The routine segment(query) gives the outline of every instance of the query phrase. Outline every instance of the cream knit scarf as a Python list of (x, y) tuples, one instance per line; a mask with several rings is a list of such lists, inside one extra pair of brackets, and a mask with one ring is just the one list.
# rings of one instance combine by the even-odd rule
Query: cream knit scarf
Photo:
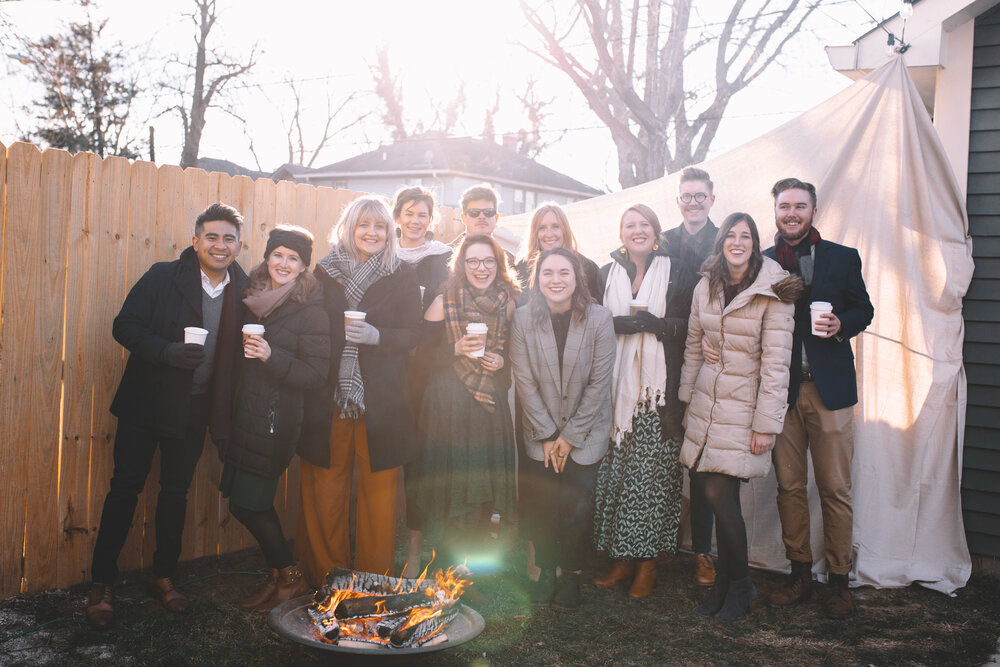
[[(624, 435), (632, 430), (632, 419), (642, 405), (652, 400), (658, 405), (665, 404), (666, 366), (663, 344), (653, 334), (641, 333), (630, 335), (617, 335), (614, 373), (612, 382), (613, 424), (612, 439), (619, 445)], [(650, 313), (661, 318), (665, 315), (666, 298), (670, 272), (670, 259), (663, 256), (656, 256), (645, 274), (636, 299), (648, 303)], [(631, 282), (624, 266), (613, 261), (608, 277), (603, 303), (616, 316), (629, 316), (632, 297)]]

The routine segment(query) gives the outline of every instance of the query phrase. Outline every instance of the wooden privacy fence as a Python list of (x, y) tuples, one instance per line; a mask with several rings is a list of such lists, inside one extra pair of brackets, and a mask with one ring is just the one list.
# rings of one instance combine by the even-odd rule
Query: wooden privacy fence
[[(260, 261), (269, 230), (279, 223), (299, 224), (316, 235), (315, 259), (329, 251), (326, 237), (344, 209), (359, 193), (287, 182), (277, 182), (142, 162), (51, 149), (40, 152), (33, 144), (14, 143), (9, 149), (0, 143), (0, 200), (3, 204), (0, 264), (0, 597), (74, 584), (88, 580), (91, 554), (112, 469), (112, 448), (117, 420), (107, 411), (123, 370), (127, 352), (111, 338), (112, 321), (129, 289), (153, 262), (176, 259), (192, 239), (194, 218), (211, 202), (224, 201), (244, 213), (244, 248), (237, 259), (246, 270)], [(254, 541), (231, 516), (217, 489), (221, 467), (214, 447), (207, 443), (189, 494), (182, 560), (224, 553), (250, 546)], [(158, 488), (158, 465), (155, 461), (119, 563), (123, 571), (148, 566), (155, 547), (154, 515)], [(293, 463), (280, 486), (275, 505), (288, 532), (293, 531), (297, 500), (298, 466)], [(454, 209), (441, 209), (441, 236), (453, 236), (461, 223)]]

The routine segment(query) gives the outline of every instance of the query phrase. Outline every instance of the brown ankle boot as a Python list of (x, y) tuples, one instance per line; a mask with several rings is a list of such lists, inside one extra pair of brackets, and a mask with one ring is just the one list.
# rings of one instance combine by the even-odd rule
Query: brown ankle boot
[(302, 571), (297, 565), (292, 565), (278, 571), (277, 585), (273, 595), (253, 609), (257, 612), (265, 613), (282, 603), (311, 591), (311, 587), (306, 580)]
[(610, 570), (604, 574), (594, 578), (593, 583), (600, 587), (613, 587), (631, 577), (635, 569), (635, 563), (631, 561), (615, 559)]
[(801, 562), (791, 561), (791, 572), (784, 586), (770, 593), (767, 604), (772, 607), (785, 607), (794, 605), (808, 600), (811, 594), (812, 575), (811, 570), (811, 562)]
[(252, 610), (266, 601), (271, 597), (277, 588), (278, 576), (278, 569), (274, 568), (269, 570), (268, 577), (263, 586), (258, 592), (238, 603), (239, 607), (246, 610)]
[(823, 604), (827, 617), (834, 619), (843, 619), (852, 617), (855, 613), (855, 607), (849, 587), (848, 574), (839, 575), (830, 573), (828, 586), (829, 593)]
[(656, 563), (654, 559), (639, 562), (637, 569), (635, 578), (629, 590), (629, 598), (638, 599), (644, 598), (650, 595), (655, 586), (657, 575)]

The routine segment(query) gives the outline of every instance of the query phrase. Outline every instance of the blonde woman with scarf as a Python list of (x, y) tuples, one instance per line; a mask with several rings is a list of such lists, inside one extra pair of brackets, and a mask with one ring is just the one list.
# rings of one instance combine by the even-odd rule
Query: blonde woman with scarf
[[(425, 535), (437, 546), (441, 565), (467, 562), (473, 573), (487, 566), (481, 559), (491, 516), (497, 511), (505, 520), (513, 515), (515, 502), (514, 437), (507, 397), (511, 377), (506, 359), (509, 331), (517, 296), (517, 285), (500, 246), (489, 235), (466, 236), (453, 259), (451, 277), (425, 315), (425, 339), (417, 353), (428, 357), (434, 365), (423, 397), (420, 419), (423, 440), (420, 458), (415, 468), (415, 501), (423, 518)], [(485, 353), (482, 335), (468, 333), (469, 323), (486, 324)]]
[(306, 271), (311, 263), (313, 236), (302, 228), (281, 225), (270, 232), (264, 255), (264, 261), (252, 270), (245, 298), (246, 323), (264, 324), (265, 334), (248, 336), (236, 368), (236, 387), (230, 438), (218, 443), (223, 467), (220, 489), (229, 500), (229, 511), (257, 540), (269, 569), (268, 579), (257, 593), (239, 603), (240, 608), (262, 612), (310, 590), (301, 570), (295, 563), (273, 503), (280, 478), (294, 456), (302, 426), (304, 393), (321, 388), (327, 379), (330, 349), (329, 322), (322, 308), (322, 293), (314, 276)]
[[(296, 554), (313, 585), (319, 585), (332, 566), (382, 574), (395, 571), (396, 499), (400, 467), (413, 457), (417, 434), (402, 387), (411, 348), (418, 342), (422, 309), (414, 268), (398, 259), (395, 225), (387, 204), (378, 196), (362, 196), (349, 205), (331, 235), (332, 251), (319, 261), (315, 273), (324, 291), (324, 308), (329, 318), (331, 337), (329, 381), (324, 389), (310, 396), (306, 406), (306, 423), (298, 451), (303, 459), (301, 470), (300, 503), (295, 545)], [(349, 533), (352, 477), (357, 466), (357, 515), (353, 563)], [(364, 321), (344, 322), (347, 310), (365, 312)]]
[(682, 476), (678, 462), (680, 443), (663, 437), (657, 407), (665, 403), (666, 363), (662, 337), (666, 333), (665, 312), (671, 262), (659, 242), (661, 229), (657, 216), (647, 205), (635, 204), (626, 209), (620, 220), (620, 238), (623, 245), (612, 253), (612, 262), (601, 269), (605, 281), (604, 304), (613, 313), (616, 336), (616, 354), (612, 384), (612, 445), (599, 470), (596, 489), (594, 539), (597, 550), (607, 552), (613, 562), (611, 570), (593, 580), (596, 585), (610, 588), (632, 578), (629, 597), (646, 598), (653, 590), (657, 576), (655, 559), (660, 553), (675, 551), (681, 504)]

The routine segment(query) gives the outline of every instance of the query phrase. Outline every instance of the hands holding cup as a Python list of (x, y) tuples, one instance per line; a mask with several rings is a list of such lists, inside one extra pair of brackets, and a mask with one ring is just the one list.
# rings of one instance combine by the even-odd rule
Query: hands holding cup
[(242, 330), (244, 354), (245, 358), (255, 358), (265, 362), (269, 359), (271, 352), (269, 345), (263, 337), (265, 330), (264, 326), (259, 324), (245, 324)]
[(811, 333), (816, 336), (822, 338), (828, 338), (837, 334), (841, 328), (841, 321), (832, 313), (833, 308), (829, 302), (815, 301), (810, 304), (811, 325), (812, 325)]

